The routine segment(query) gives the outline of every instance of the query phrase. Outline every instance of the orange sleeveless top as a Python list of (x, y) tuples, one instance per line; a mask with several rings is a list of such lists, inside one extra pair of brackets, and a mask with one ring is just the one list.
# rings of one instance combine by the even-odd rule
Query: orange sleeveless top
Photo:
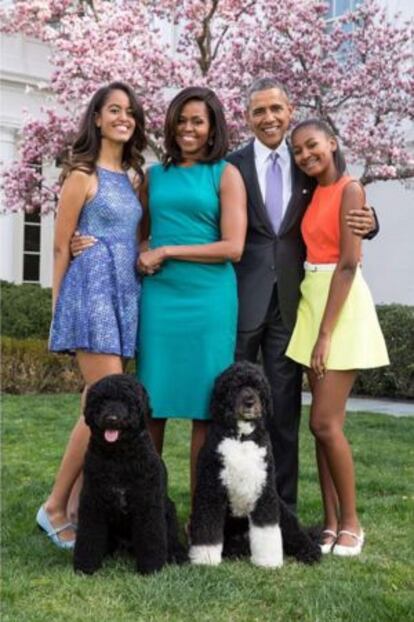
[(338, 263), (340, 252), (340, 213), (343, 191), (345, 187), (353, 178), (345, 174), (336, 182), (327, 186), (317, 186), (312, 199), (306, 211), (302, 221), (301, 228), (302, 235), (307, 249), (307, 261), (311, 263)]

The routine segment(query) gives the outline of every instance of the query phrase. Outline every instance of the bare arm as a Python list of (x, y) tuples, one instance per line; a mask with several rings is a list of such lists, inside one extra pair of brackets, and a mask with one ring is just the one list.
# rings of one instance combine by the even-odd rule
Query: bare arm
[(54, 309), (62, 280), (66, 271), (71, 258), (70, 247), (70, 242), (77, 225), (80, 212), (85, 202), (89, 198), (91, 190), (91, 180), (92, 176), (80, 171), (73, 171), (65, 181), (62, 187), (59, 203), (55, 227), (54, 250), (54, 261), (52, 295), (52, 304)]
[(364, 203), (364, 193), (360, 185), (355, 183), (350, 183), (344, 188), (340, 214), (340, 257), (332, 277), (327, 301), (321, 323), (318, 338), (313, 350), (311, 360), (311, 367), (320, 378), (326, 371), (326, 362), (329, 352), (331, 336), (340, 312), (350, 290), (360, 258), (361, 246), (361, 237), (353, 234), (347, 223), (347, 217), (350, 210), (362, 207)]
[(243, 181), (239, 172), (233, 165), (227, 164), (221, 179), (220, 194), (220, 206), (221, 212), (220, 223), (221, 239), (216, 242), (203, 244), (189, 245), (164, 246), (141, 253), (139, 263), (140, 270), (145, 273), (150, 273), (168, 259), (205, 263), (220, 263), (226, 261), (238, 261), (243, 251), (247, 225), (247, 204), (246, 193)]

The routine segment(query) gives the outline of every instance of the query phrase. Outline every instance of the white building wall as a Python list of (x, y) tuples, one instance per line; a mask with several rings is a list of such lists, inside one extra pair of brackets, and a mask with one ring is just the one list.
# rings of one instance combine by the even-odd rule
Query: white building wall
[[(39, 41), (18, 36), (2, 36), (0, 42), (1, 61), (0, 74), (1, 101), (0, 106), (0, 158), (4, 167), (16, 157), (17, 133), (23, 122), (23, 109), (27, 110), (29, 114), (40, 115), (40, 109), (47, 99), (47, 91), (39, 92), (37, 87), (47, 83), (51, 68), (48, 60), (50, 53), (49, 48)], [(0, 216), (0, 279), (21, 283), (23, 278), (24, 214), (1, 214)], [(42, 217), (41, 232), (40, 282), (42, 286), (51, 286), (52, 277), (53, 214)], [(0, 196), (0, 211), (4, 210), (4, 199)]]
[[(400, 182), (382, 182), (367, 186), (368, 201), (375, 206), (382, 230), (375, 240), (364, 243), (364, 254), (363, 269), (376, 303), (398, 303), (414, 305), (414, 256), (412, 239), (414, 231), (414, 183), (404, 184)], [(47, 93), (40, 93), (26, 88), (46, 82), (50, 73), (50, 66), (48, 62), (49, 50), (43, 43), (18, 36), (14, 37), (4, 36), (1, 41), (1, 54), (0, 77), (2, 93), (0, 116), (0, 138), (1, 158), (6, 165), (15, 155), (16, 133), (22, 122), (21, 109), (25, 108), (34, 114), (39, 113), (41, 104), (46, 100)], [(0, 215), (0, 278), (18, 283), (22, 282), (23, 264), (23, 214)], [(53, 215), (42, 218), (40, 282), (42, 286), (51, 286), (52, 277)], [(406, 18), (414, 14), (414, 3), (410, 0), (383, 0), (391, 15), (400, 10)]]
[(387, 8), (387, 14), (391, 17), (400, 12), (406, 19), (414, 15), (414, 3), (410, 0), (382, 0), (382, 4)]
[(397, 303), (414, 305), (414, 194), (413, 183), (410, 181), (410, 188), (399, 182), (388, 182), (380, 182), (370, 185), (366, 189), (369, 203), (375, 207), (380, 223), (380, 234), (373, 240), (364, 242), (363, 272), (368, 283), (376, 303)]
[[(364, 252), (364, 272), (376, 303), (397, 303), (414, 305), (414, 245), (413, 241), (414, 233), (414, 179), (404, 183), (400, 182), (378, 182), (367, 187), (367, 193), (370, 203), (376, 207), (381, 226), (380, 233), (373, 241), (365, 243)], [(382, 0), (387, 9), (388, 16), (392, 17), (399, 12), (404, 19), (412, 19), (414, 15), (414, 0)], [(411, 145), (414, 151), (414, 129), (413, 124), (407, 124), (407, 130), (411, 139)]]
[[(0, 278), (16, 282), (20, 282), (19, 277), (22, 272), (22, 260), (23, 214), (14, 215), (8, 215), (0, 216)], [(1, 160), (6, 163), (14, 158), (15, 154), (16, 128), (12, 127), (7, 127), (2, 124), (0, 130)]]

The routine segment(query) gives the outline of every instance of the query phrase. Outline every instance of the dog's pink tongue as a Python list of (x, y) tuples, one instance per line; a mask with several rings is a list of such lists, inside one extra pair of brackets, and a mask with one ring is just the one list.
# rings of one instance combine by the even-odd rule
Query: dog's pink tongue
[(105, 430), (104, 436), (106, 441), (110, 443), (116, 442), (118, 440), (119, 434), (119, 430)]

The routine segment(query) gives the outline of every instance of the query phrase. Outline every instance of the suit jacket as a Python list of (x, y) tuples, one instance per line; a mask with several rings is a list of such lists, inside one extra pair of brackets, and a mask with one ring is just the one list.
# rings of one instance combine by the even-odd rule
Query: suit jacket
[(235, 265), (238, 283), (239, 309), (238, 331), (254, 330), (264, 322), (276, 280), (277, 281), (279, 305), (283, 323), (288, 330), (293, 330), (300, 296), (300, 284), (304, 275), (305, 248), (300, 230), (301, 220), (313, 194), (316, 182), (301, 172), (295, 164), (292, 155), (292, 195), (277, 235), (273, 231), (261, 194), (256, 171), (253, 142), (227, 156), (227, 160), (237, 167), (241, 174), (245, 183), (248, 199), (248, 225), (245, 249), (240, 262)]

